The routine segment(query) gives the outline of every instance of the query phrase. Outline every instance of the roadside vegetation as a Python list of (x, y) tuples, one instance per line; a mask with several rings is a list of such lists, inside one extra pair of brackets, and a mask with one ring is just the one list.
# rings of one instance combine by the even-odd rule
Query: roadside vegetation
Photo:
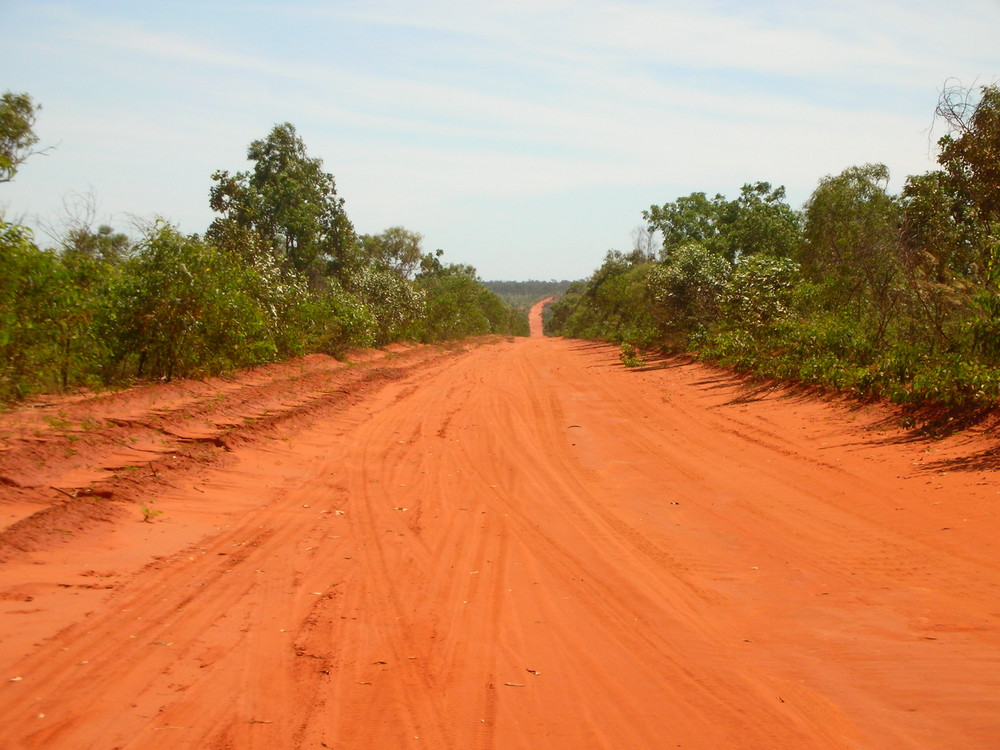
[(643, 212), (647, 233), (662, 236), (662, 246), (653, 252), (641, 241), (628, 254), (612, 250), (588, 280), (574, 283), (553, 306), (546, 333), (622, 343), (624, 361), (639, 365), (638, 350), (691, 351), (701, 358), (762, 376), (825, 386), (904, 403), (966, 408), (995, 407), (1000, 397), (1000, 89), (992, 84), (974, 90), (956, 86), (944, 89), (936, 111), (950, 131), (939, 142), (939, 170), (907, 178), (899, 195), (888, 192), (889, 172), (882, 164), (863, 164), (823, 178), (800, 211), (787, 204), (784, 188), (761, 182), (744, 185), (735, 199), (697, 192)]
[[(428, 342), (486, 334), (528, 335), (528, 317), (485, 288), (472, 266), (444, 263), (441, 250), (425, 252), (420, 234), (395, 226), (373, 236), (356, 233), (331, 175), (323, 170), (322, 160), (310, 156), (292, 124), (284, 123), (248, 146), (249, 171), (216, 171), (209, 198), (216, 218), (203, 234), (186, 235), (165, 219), (145, 223), (134, 237), (93, 223), (93, 212), (84, 209), (66, 217), (51, 247), (41, 247), (29, 228), (0, 220), (0, 402), (36, 393), (126, 383), (134, 380), (206, 375), (314, 352), (340, 355), (350, 348), (377, 346), (400, 340)], [(7, 92), (0, 101), (0, 183), (11, 182), (39, 143), (33, 127), (39, 108), (28, 94)]]

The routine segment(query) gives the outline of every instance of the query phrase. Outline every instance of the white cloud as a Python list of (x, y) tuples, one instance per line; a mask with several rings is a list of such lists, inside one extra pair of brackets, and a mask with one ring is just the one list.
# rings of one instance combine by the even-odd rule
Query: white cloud
[[(101, 6), (21, 5), (19, 16), (24, 28), (5, 54), (30, 69), (51, 101), (45, 128), (67, 144), (63, 163), (74, 176), (90, 172), (105, 204), (138, 196), (160, 201), (159, 212), (201, 232), (207, 220), (207, 177), (217, 168), (241, 169), (245, 146), (277, 121), (296, 123), (312, 154), (322, 157), (336, 178), (360, 231), (401, 223), (434, 237), (476, 238), (470, 253), (496, 258), (501, 240), (477, 227), (461, 228), (464, 215), (484, 219), (496, 205), (523, 212), (502, 222), (510, 234), (501, 239), (529, 250), (542, 220), (520, 200), (547, 206), (564, 223), (586, 210), (587, 237), (552, 236), (548, 256), (580, 257), (578, 244), (591, 236), (599, 258), (614, 235), (626, 244), (629, 231), (648, 204), (693, 191), (734, 193), (744, 181), (786, 183), (793, 198), (803, 200), (818, 179), (858, 162), (885, 161), (898, 177), (930, 168), (927, 132), (938, 88), (948, 76), (992, 81), (1000, 6), (990, 0), (957, 0), (941, 24), (941, 8), (927, 0), (843, 0), (838, 3), (626, 2), (621, 0), (532, 0), (532, 2), (353, 0), (338, 3), (198, 4), (168, 15), (153, 16), (157, 6), (113, 2)], [(17, 186), (35, 207), (59, 196), (46, 197), (46, 186), (26, 176)], [(651, 192), (635, 205), (633, 218), (606, 196), (624, 200)], [(59, 154), (42, 171), (53, 194)]]

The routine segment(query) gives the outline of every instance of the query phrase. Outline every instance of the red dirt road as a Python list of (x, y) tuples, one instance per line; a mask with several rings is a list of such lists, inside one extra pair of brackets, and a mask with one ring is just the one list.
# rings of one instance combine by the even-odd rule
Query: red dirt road
[[(347, 367), (319, 357), (251, 372), (241, 379), (164, 385), (0, 415), (0, 515), (9, 525), (0, 542), (0, 748), (249, 748), (895, 748), (995, 748), (1000, 746), (1000, 615), (995, 442), (979, 432), (928, 442), (884, 425), (886, 415), (777, 391), (752, 392), (724, 373), (674, 359), (638, 371), (622, 368), (613, 348), (567, 340), (480, 341), (466, 350), (404, 349)], [(143, 524), (138, 499), (163, 514)]]
[(543, 317), (542, 315), (544, 307), (556, 298), (553, 296), (544, 299), (535, 304), (529, 312), (529, 322), (530, 336), (535, 338), (543, 336)]

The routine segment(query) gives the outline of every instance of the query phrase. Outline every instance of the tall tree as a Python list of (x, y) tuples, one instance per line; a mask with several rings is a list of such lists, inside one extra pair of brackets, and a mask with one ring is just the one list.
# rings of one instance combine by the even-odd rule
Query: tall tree
[(952, 180), (952, 188), (957, 194), (953, 215), (964, 228), (973, 248), (981, 282), (975, 298), (977, 316), (971, 327), (977, 348), (994, 362), (1000, 362), (1000, 87), (993, 85), (981, 87), (978, 102), (973, 90), (957, 85), (944, 89), (936, 113), (945, 119), (951, 131), (940, 140), (941, 152), (938, 159)]
[(889, 169), (883, 164), (867, 164), (848, 168), (838, 175), (823, 178), (805, 205), (804, 239), (800, 259), (806, 277), (822, 285), (826, 302), (832, 308), (850, 308), (858, 319), (872, 313), (871, 327), (876, 342), (880, 341), (899, 301), (898, 285), (900, 208), (897, 200), (887, 192)]
[(993, 85), (981, 87), (978, 102), (973, 90), (957, 85), (945, 88), (940, 98), (936, 113), (945, 120), (951, 131), (939, 141), (941, 152), (938, 160), (956, 182), (957, 186), (975, 209), (977, 217), (984, 225), (1000, 222), (1000, 87)]
[(322, 160), (308, 155), (304, 143), (290, 122), (274, 126), (268, 138), (251, 142), (246, 157), (255, 164), (252, 170), (231, 175), (228, 171), (216, 171), (212, 177), (215, 183), (210, 192), (210, 208), (223, 215), (210, 227), (210, 234), (232, 237), (233, 231), (218, 224), (223, 221), (256, 232), (267, 244), (275, 255), (314, 281), (330, 273), (345, 275), (355, 261), (356, 243), (354, 229), (344, 210), (344, 199), (338, 196), (333, 175), (322, 170)]

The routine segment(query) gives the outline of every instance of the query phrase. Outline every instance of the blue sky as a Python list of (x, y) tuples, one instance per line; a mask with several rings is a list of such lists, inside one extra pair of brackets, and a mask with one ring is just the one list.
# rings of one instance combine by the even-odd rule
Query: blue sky
[(0, 0), (2, 90), (27, 91), (43, 106), (36, 130), (52, 153), (27, 162), (14, 182), (0, 186), (0, 203), (8, 220), (58, 227), (62, 204), (81, 192), (96, 196), (97, 220), (127, 231), (132, 220), (163, 216), (187, 232), (203, 232), (212, 218), (207, 199), (213, 170), (246, 170), (246, 147), (278, 122), (293, 122), (312, 154), (332, 173), (357, 231), (370, 234), (398, 224), (423, 234), (426, 250), (443, 249), (447, 260), (475, 265), (484, 279), (581, 278), (591, 274), (609, 248), (628, 250), (643, 209), (695, 191), (735, 196), (743, 183), (763, 180), (786, 186), (791, 203), (799, 208), (822, 177), (865, 162), (886, 163), (897, 190), (906, 176), (935, 168), (933, 112), (939, 90), (948, 78), (982, 84), (1000, 80), (1000, 0), (783, 2), (591, 0), (284, 2), (66, 2)]

